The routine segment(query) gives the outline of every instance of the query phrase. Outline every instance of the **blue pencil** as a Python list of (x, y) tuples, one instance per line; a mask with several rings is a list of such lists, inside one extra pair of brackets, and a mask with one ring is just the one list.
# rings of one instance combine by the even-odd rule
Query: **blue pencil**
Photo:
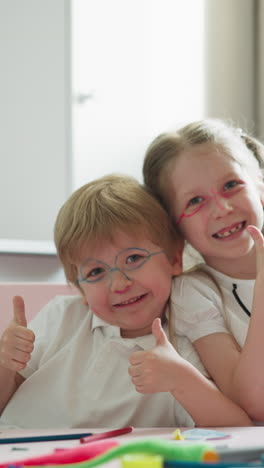
[(65, 434), (51, 435), (29, 436), (16, 437), (4, 438), (0, 438), (0, 444), (25, 443), (38, 442), (53, 441), (68, 440), (81, 439), (82, 437), (86, 437), (92, 435), (92, 433), (86, 433), (88, 432), (84, 433), (73, 433)]

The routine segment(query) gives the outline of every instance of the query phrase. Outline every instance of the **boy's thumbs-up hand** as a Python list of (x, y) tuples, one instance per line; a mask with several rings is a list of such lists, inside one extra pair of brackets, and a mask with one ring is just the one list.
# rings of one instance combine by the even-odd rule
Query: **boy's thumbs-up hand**
[(155, 338), (156, 343), (153, 349), (145, 351), (139, 351), (132, 353), (129, 359), (130, 365), (128, 372), (137, 391), (141, 393), (151, 393), (172, 391), (177, 386), (177, 371), (182, 361), (183, 361), (169, 341), (162, 327), (160, 319), (156, 318), (153, 322), (152, 327), (152, 332)]
[(161, 324), (161, 320), (158, 318), (157, 318), (153, 321), (152, 326), (152, 333), (154, 336), (156, 340), (156, 346), (165, 346), (168, 342), (170, 346), (167, 336), (164, 331)]
[(13, 299), (13, 318), (0, 339), (0, 365), (14, 371), (19, 371), (25, 368), (33, 350), (35, 337), (34, 333), (29, 329), (27, 327), (27, 323), (25, 311), (25, 306), (23, 298), (19, 296), (15, 296)]
[(27, 322), (25, 312), (25, 306), (23, 298), (19, 296), (15, 296), (13, 299), (13, 308), (14, 314), (13, 321), (18, 325), (20, 325), (24, 327), (27, 327)]

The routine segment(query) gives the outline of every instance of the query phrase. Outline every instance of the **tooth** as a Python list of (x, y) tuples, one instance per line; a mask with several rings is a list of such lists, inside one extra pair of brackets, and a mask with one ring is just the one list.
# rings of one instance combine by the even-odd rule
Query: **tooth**
[(121, 305), (126, 305), (130, 303), (136, 302), (139, 297), (138, 295), (138, 297), (125, 301), (122, 302)]
[(243, 225), (243, 223), (239, 223), (236, 227), (233, 228), (228, 231), (225, 231), (221, 233), (216, 234), (216, 237), (221, 238), (227, 237), (228, 236), (242, 229)]

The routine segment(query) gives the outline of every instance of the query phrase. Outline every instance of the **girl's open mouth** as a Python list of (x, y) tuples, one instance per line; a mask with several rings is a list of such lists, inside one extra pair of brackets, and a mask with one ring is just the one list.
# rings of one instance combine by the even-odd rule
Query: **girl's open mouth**
[(242, 221), (244, 222), (237, 223), (231, 226), (232, 227), (225, 228), (214, 234), (211, 236), (217, 239), (228, 238), (244, 230), (244, 229), (246, 225), (246, 221)]

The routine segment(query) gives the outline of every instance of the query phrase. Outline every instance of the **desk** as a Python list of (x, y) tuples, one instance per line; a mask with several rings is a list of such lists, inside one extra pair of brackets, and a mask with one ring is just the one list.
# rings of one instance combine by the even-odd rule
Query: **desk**
[[(78, 440), (68, 440), (64, 441), (44, 442), (39, 443), (9, 444), (4, 444), (0, 446), (0, 463), (8, 461), (13, 461), (32, 456), (40, 455), (51, 452), (56, 448), (72, 448), (80, 445)], [(264, 427), (241, 427), (237, 428), (213, 428), (230, 435), (230, 438), (211, 441), (213, 445), (224, 445), (230, 447), (236, 448), (248, 446), (252, 447), (257, 446), (264, 445)], [(125, 443), (134, 440), (139, 440), (149, 438), (156, 438), (172, 440), (173, 428), (152, 428), (150, 429), (135, 429), (132, 433), (116, 438), (120, 443)], [(95, 433), (102, 432), (108, 429), (82, 428), (83, 429), (61, 430), (16, 430), (0, 430), (0, 438), (9, 437), (54, 434), (89, 432)], [(120, 460), (115, 460), (111, 462), (100, 466), (103, 468), (120, 468)], [(11, 450), (15, 447), (20, 447), (24, 446), (28, 450)], [(184, 428), (181, 429), (184, 433)]]

